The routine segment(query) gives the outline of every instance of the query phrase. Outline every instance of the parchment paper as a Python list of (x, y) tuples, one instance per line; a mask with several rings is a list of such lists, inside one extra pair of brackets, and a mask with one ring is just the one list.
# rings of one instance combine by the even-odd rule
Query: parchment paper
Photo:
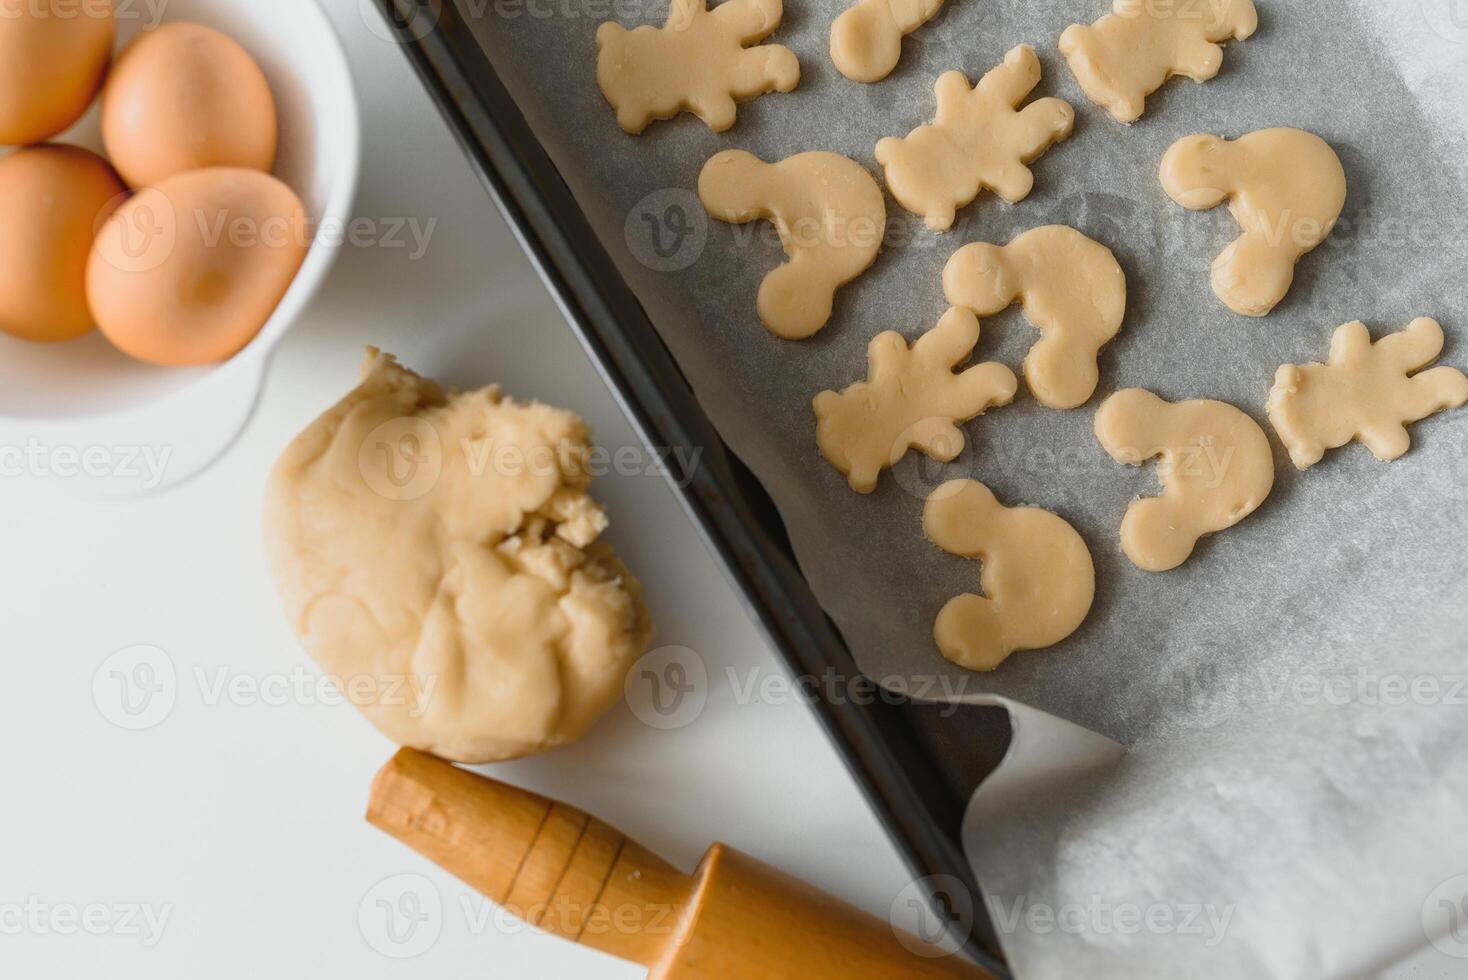
[[(1124, 128), (1084, 98), (1055, 47), (1063, 28), (1106, 12), (1102, 0), (957, 0), (905, 42), (899, 68), (883, 83), (863, 86), (840, 77), (827, 58), (828, 25), (844, 5), (833, 0), (789, 0), (777, 40), (801, 58), (801, 86), (740, 105), (736, 128), (717, 135), (688, 115), (627, 137), (595, 86), (595, 29), (603, 19), (662, 24), (665, 5), (601, 0), (458, 1), (724, 436), (775, 496), (805, 572), (867, 673), (887, 683), (1014, 699), (1118, 740), (1126, 755), (1088, 777), (1033, 783), (971, 835), (969, 848), (1008, 954), (1020, 977), (1356, 977), (1375, 971), (1447, 927), (1442, 897), (1468, 865), (1465, 837), (1468, 644), (1468, 412), (1447, 413), (1412, 427), (1412, 452), (1388, 465), (1354, 444), (1299, 474), (1276, 441), (1277, 485), (1264, 507), (1237, 527), (1204, 542), (1185, 566), (1160, 576), (1135, 569), (1120, 552), (1116, 532), (1129, 501), (1156, 488), (1153, 472), (1114, 464), (1092, 437), (1094, 407), (1109, 391), (1140, 384), (1168, 397), (1228, 400), (1259, 419), (1277, 365), (1325, 358), (1332, 329), (1360, 317), (1379, 335), (1423, 314), (1439, 317), (1449, 337), (1443, 363), (1468, 365), (1467, 5), (1450, 0), (1261, 0), (1258, 35), (1227, 50), (1223, 74), (1204, 86), (1177, 79), (1151, 98), (1142, 121)], [(969, 240), (1003, 241), (1045, 223), (1069, 223), (1113, 248), (1129, 276), (1129, 308), (1122, 334), (1103, 352), (1099, 394), (1082, 409), (1057, 413), (1021, 396), (967, 426), (969, 451), (948, 467), (909, 458), (869, 496), (856, 495), (816, 451), (811, 396), (864, 377), (866, 342), (886, 328), (916, 337), (944, 312), (939, 274), (950, 253)], [(889, 198), (889, 243), (873, 269), (839, 293), (833, 321), (813, 339), (793, 344), (767, 334), (753, 311), (759, 279), (783, 258), (771, 228), (707, 221), (693, 193), (703, 160), (730, 146), (773, 160), (813, 148), (843, 152), (874, 170), (873, 144), (930, 119), (936, 76), (960, 67), (974, 80), (1022, 41), (1037, 48), (1045, 69), (1038, 95), (1061, 95), (1079, 110), (1074, 136), (1035, 162), (1035, 192), (1012, 208), (988, 194), (961, 211), (954, 230), (937, 237)], [(1094, 550), (1098, 599), (1083, 629), (1052, 650), (1017, 655), (992, 674), (969, 674), (943, 661), (930, 640), (933, 617), (952, 595), (977, 589), (978, 565), (937, 551), (920, 534), (922, 499), (943, 478), (981, 478), (1006, 502), (1039, 504), (1070, 519)], [(1165, 198), (1155, 171), (1174, 139), (1201, 130), (1230, 136), (1279, 124), (1308, 128), (1331, 142), (1347, 168), (1350, 198), (1333, 239), (1302, 262), (1289, 298), (1266, 320), (1235, 317), (1210, 292), (1207, 266), (1238, 230), (1226, 212), (1188, 213)], [(1018, 366), (1037, 334), (1015, 309), (986, 320), (977, 356)]]

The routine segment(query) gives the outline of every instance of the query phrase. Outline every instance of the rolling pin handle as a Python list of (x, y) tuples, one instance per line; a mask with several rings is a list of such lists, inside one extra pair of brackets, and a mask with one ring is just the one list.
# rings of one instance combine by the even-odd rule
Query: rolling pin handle
[(474, 773), (417, 750), (403, 749), (376, 775), (367, 812), (368, 821), (409, 845), (531, 925), (649, 968), (649, 980), (888, 980), (992, 980), (991, 975), (956, 955), (915, 956), (919, 941), (883, 922), (735, 850), (714, 843), (690, 877), (624, 835), (582, 811)]

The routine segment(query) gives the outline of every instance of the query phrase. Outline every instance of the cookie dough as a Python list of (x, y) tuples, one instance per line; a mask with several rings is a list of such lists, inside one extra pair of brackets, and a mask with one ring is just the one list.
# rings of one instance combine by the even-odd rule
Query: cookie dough
[(756, 301), (761, 322), (774, 334), (792, 340), (812, 336), (830, 319), (835, 289), (857, 277), (873, 263), (882, 243), (886, 221), (885, 203), (879, 186), (865, 167), (837, 153), (805, 152), (771, 164), (741, 150), (724, 150), (708, 160), (700, 174), (697, 192), (708, 213), (720, 220), (739, 224), (762, 218), (774, 222), (788, 261), (765, 276)]
[(1118, 122), (1131, 123), (1144, 114), (1145, 98), (1174, 76), (1185, 76), (1198, 83), (1214, 78), (1222, 67), (1223, 55), (1222, 41), (1247, 39), (1257, 30), (1258, 16), (1252, 0), (1113, 0), (1113, 11), (1090, 25), (1073, 24), (1063, 32), (1058, 46), (1088, 99), (1107, 109)]
[(1032, 347), (1022, 364), (1027, 384), (1039, 402), (1053, 409), (1071, 409), (1088, 401), (1098, 382), (1097, 356), (1101, 347), (1119, 333), (1126, 306), (1126, 279), (1111, 250), (1069, 226), (1053, 225), (1028, 230), (1003, 247), (980, 242), (963, 246), (949, 260), (942, 275), (945, 295), (950, 304), (969, 308), (981, 317), (996, 314), (1019, 299), (1027, 320), (1039, 329), (1043, 338)]
[(823, 391), (812, 400), (817, 420), (817, 440), (823, 456), (846, 477), (852, 489), (863, 494), (874, 490), (880, 470), (896, 464), (911, 447), (943, 463), (956, 458), (966, 442), (956, 424), (981, 415), (987, 408), (1009, 404), (1017, 391), (1017, 378), (1007, 366), (989, 361), (955, 373), (955, 367), (969, 358), (980, 336), (980, 322), (969, 310), (949, 308), (937, 325), (909, 346), (896, 331), (881, 332), (868, 346), (869, 378), (841, 391)]
[(1021, 44), (1008, 52), (1002, 64), (991, 70), (972, 89), (962, 71), (948, 71), (935, 84), (937, 111), (934, 122), (917, 127), (905, 138), (884, 137), (875, 147), (876, 160), (884, 167), (888, 188), (903, 208), (923, 216), (928, 227), (938, 232), (951, 228), (957, 208), (971, 203), (986, 186), (1011, 204), (1026, 198), (1033, 187), (1033, 175), (1027, 165), (1071, 133), (1075, 116), (1070, 104), (1050, 96), (1018, 108), (1041, 79), (1041, 65), (1032, 47)]
[(578, 738), (622, 695), (625, 672), (647, 647), (652, 630), (639, 585), (598, 537), (608, 523), (601, 507), (587, 494), (589, 431), (575, 414), (543, 404), (513, 402), (494, 387), (459, 395), (401, 367), (389, 356), (369, 348), (359, 386), (304, 430), (287, 448), (270, 475), (264, 524), (269, 565), (289, 621), (319, 666), (386, 736), (400, 744), (472, 764), (536, 753)]
[(1321, 137), (1292, 127), (1255, 131), (1232, 141), (1214, 135), (1196, 134), (1174, 142), (1161, 161), (1160, 178), (1165, 191), (1176, 203), (1193, 210), (1210, 210), (1225, 200), (1244, 233), (1219, 255), (1212, 266), (1212, 290), (1233, 312), (1248, 316), (1265, 316), (1286, 296), (1292, 282), (1297, 261), (1327, 238), (1345, 204), (1346, 176), (1338, 156)]
[(672, 118), (685, 109), (700, 118), (716, 133), (729, 129), (736, 120), (736, 100), (747, 100), (772, 91), (791, 92), (798, 84), (800, 73), (797, 57), (787, 48), (775, 44), (746, 47), (769, 36), (782, 22), (782, 0), (727, 0), (709, 11), (704, 0), (672, 0), (666, 25), (659, 29), (646, 24), (629, 31), (611, 20), (600, 25), (597, 32), (597, 80), (622, 129), (631, 134), (640, 134), (651, 120)]
[(940, 612), (934, 624), (934, 638), (945, 658), (972, 671), (994, 670), (1014, 651), (1050, 647), (1073, 633), (1083, 622), (1093, 602), (1095, 580), (1093, 560), (1083, 539), (1068, 522), (1044, 509), (1026, 506), (1008, 507), (998, 502), (986, 485), (973, 480), (954, 480), (935, 489), (924, 506), (923, 523), (926, 536), (945, 552), (983, 561), (980, 583), (983, 595), (965, 594), (951, 599)]
[(1181, 565), (1192, 553), (1200, 536), (1232, 527), (1259, 507), (1273, 487), (1274, 467), (1270, 445), (1261, 427), (1245, 413), (1223, 402), (1202, 399), (1170, 403), (1148, 391), (1134, 388), (1116, 392), (1102, 403), (1094, 421), (1096, 438), (1116, 461), (1134, 466), (1160, 455), (1157, 471), (1163, 490), (1160, 496), (1133, 501), (1121, 525), (1122, 550), (1134, 564), (1148, 571), (1166, 571)]
[(1267, 404), (1268, 415), (1297, 468), (1305, 469), (1320, 461), (1326, 449), (1341, 447), (1355, 438), (1382, 461), (1400, 458), (1411, 447), (1406, 425), (1439, 411), (1468, 404), (1468, 378), (1454, 368), (1442, 366), (1412, 374), (1439, 357), (1445, 336), (1437, 320), (1421, 316), (1399, 331), (1372, 343), (1366, 326), (1360, 321), (1343, 324), (1333, 334), (1328, 363), (1289, 364), (1279, 367)]
[(934, 16), (942, 8), (943, 0), (858, 0), (833, 22), (830, 37), (830, 56), (841, 74), (854, 81), (872, 83), (885, 78), (895, 67), (900, 57), (902, 37), (915, 30)]

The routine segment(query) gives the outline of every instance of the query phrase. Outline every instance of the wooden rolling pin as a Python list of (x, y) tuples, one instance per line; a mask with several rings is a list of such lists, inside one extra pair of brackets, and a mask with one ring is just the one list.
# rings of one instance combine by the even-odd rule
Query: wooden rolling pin
[[(974, 980), (992, 975), (957, 956), (917, 957), (887, 924), (730, 848), (714, 843), (690, 877), (609, 826), (573, 808), (465, 770), (421, 752), (404, 748), (378, 773), (373, 786), (366, 819), (447, 869), (506, 910), (539, 928), (649, 968), (651, 980), (790, 980), (926, 978)], [(914, 949), (923, 945), (915, 938), (903, 937)]]

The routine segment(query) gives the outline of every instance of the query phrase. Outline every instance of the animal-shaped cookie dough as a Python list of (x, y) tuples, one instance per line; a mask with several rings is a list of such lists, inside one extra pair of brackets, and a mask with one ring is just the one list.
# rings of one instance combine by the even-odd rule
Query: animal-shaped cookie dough
[(934, 16), (942, 6), (944, 0), (859, 0), (833, 21), (830, 37), (830, 55), (838, 70), (850, 80), (870, 83), (884, 79), (893, 69), (899, 60), (902, 37), (915, 30)]
[(869, 378), (839, 392), (823, 391), (813, 399), (819, 448), (828, 461), (847, 477), (852, 489), (865, 494), (874, 490), (880, 469), (896, 464), (910, 447), (944, 463), (955, 458), (964, 446), (964, 436), (955, 424), (977, 417), (990, 407), (1007, 405), (1017, 392), (1017, 379), (1009, 367), (993, 362), (980, 363), (955, 374), (954, 368), (969, 357), (980, 335), (980, 321), (969, 311), (952, 307), (943, 316), (936, 327), (917, 339), (910, 349), (901, 334), (890, 330), (875, 337), (868, 346)]
[(1358, 320), (1341, 326), (1333, 334), (1328, 364), (1282, 365), (1278, 370), (1267, 403), (1268, 415), (1297, 468), (1306, 469), (1321, 459), (1325, 451), (1359, 439), (1380, 461), (1396, 460), (1408, 450), (1411, 441), (1404, 424), (1418, 421), (1438, 411), (1468, 404), (1468, 378), (1454, 368), (1442, 366), (1412, 374), (1437, 358), (1443, 346), (1443, 332), (1437, 321), (1423, 316), (1373, 344), (1366, 326)]
[(1199, 537), (1233, 526), (1254, 511), (1268, 495), (1273, 485), (1274, 469), (1270, 445), (1261, 427), (1245, 413), (1226, 403), (1202, 399), (1170, 403), (1143, 389), (1119, 390), (1103, 402), (1094, 421), (1096, 438), (1116, 461), (1134, 466), (1160, 455), (1157, 471), (1164, 490), (1160, 496), (1133, 501), (1121, 525), (1122, 550), (1134, 564), (1148, 571), (1165, 571), (1179, 566), (1191, 555)]
[(788, 92), (795, 88), (801, 75), (797, 58), (789, 49), (775, 44), (746, 47), (769, 36), (782, 21), (782, 0), (727, 0), (709, 11), (704, 0), (671, 0), (668, 18), (662, 29), (644, 25), (629, 31), (611, 20), (600, 25), (597, 32), (597, 79), (602, 92), (616, 112), (619, 124), (627, 133), (640, 134), (651, 120), (670, 118), (687, 109), (718, 133), (729, 129), (736, 120), (736, 100), (751, 99), (771, 91)]
[(994, 670), (1014, 651), (1052, 646), (1076, 631), (1086, 617), (1094, 597), (1094, 565), (1086, 543), (1068, 522), (1044, 509), (1026, 506), (1005, 507), (982, 482), (956, 479), (939, 487), (926, 500), (923, 517), (924, 534), (934, 543), (951, 554), (983, 561), (980, 583), (984, 595), (962, 594), (946, 603), (934, 623), (934, 638), (944, 657), (965, 668), (978, 671)]
[(1017, 109), (1040, 80), (1042, 68), (1032, 47), (1019, 44), (972, 89), (962, 71), (946, 71), (936, 82), (937, 113), (934, 122), (917, 127), (905, 138), (884, 137), (875, 147), (876, 160), (884, 167), (888, 188), (905, 209), (923, 216), (928, 227), (938, 232), (951, 228), (957, 208), (972, 202), (986, 186), (1009, 203), (1017, 203), (1031, 192), (1034, 177), (1028, 165), (1053, 144), (1070, 136), (1074, 121), (1073, 107), (1059, 98), (1047, 97)]
[(1199, 83), (1214, 78), (1221, 69), (1223, 57), (1222, 41), (1247, 39), (1257, 30), (1258, 16), (1252, 0), (1113, 0), (1113, 11), (1090, 25), (1074, 24), (1064, 31), (1058, 45), (1083, 91), (1093, 102), (1107, 109), (1118, 122), (1131, 123), (1143, 114), (1145, 98), (1174, 76), (1185, 76)]
[(885, 233), (885, 204), (878, 183), (864, 167), (841, 155), (827, 152), (805, 152), (771, 165), (743, 150), (725, 150), (708, 159), (699, 176), (698, 193), (709, 214), (726, 222), (743, 223), (764, 217), (775, 224), (788, 261), (765, 276), (756, 299), (759, 318), (771, 332), (788, 339), (803, 339), (815, 333), (830, 319), (835, 288), (861, 275), (874, 261)]
[(1310, 132), (1289, 128), (1275, 128), (1253, 132), (1232, 141), (1208, 134), (1189, 135), (1173, 144), (1162, 159), (1160, 178), (1165, 191), (1176, 203), (1193, 210), (1209, 210), (1226, 200), (1243, 233), (1220, 254), (1212, 265), (1213, 292), (1232, 310), (1246, 316), (1265, 316), (1284, 298), (1293, 280), (1295, 263), (1327, 238), (1341, 211), (1346, 197), (1346, 176), (1338, 156), (1324, 140)]
[(1042, 332), (1042, 338), (1030, 350), (1023, 363), (1025, 379), (1038, 401), (1051, 408), (1071, 409), (1089, 400), (1098, 382), (1097, 356), (1100, 348), (1119, 332), (1126, 306), (1126, 279), (1111, 250), (1069, 226), (1053, 225), (1028, 230), (1003, 247), (981, 242), (963, 246), (949, 259), (943, 274), (944, 291), (949, 304), (970, 308), (981, 317), (996, 314), (1018, 299), (1028, 320)]

